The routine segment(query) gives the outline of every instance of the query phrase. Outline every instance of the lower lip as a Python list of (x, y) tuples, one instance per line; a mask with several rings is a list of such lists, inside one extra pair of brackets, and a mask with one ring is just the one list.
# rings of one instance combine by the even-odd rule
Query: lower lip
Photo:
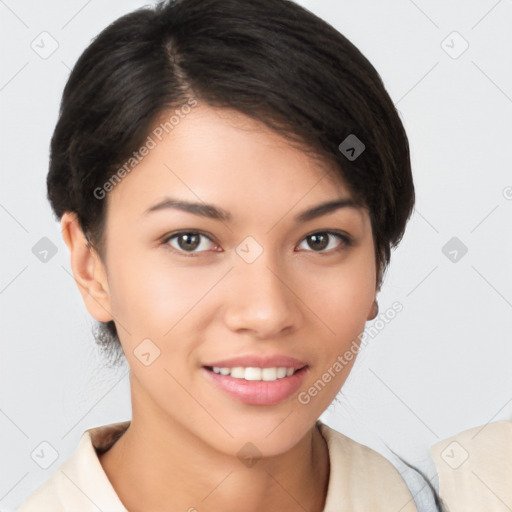
[(308, 369), (307, 365), (290, 376), (278, 379), (274, 381), (251, 381), (231, 377), (218, 374), (203, 367), (202, 369), (216, 386), (232, 397), (246, 404), (253, 405), (275, 405), (288, 398), (298, 390), (304, 381)]

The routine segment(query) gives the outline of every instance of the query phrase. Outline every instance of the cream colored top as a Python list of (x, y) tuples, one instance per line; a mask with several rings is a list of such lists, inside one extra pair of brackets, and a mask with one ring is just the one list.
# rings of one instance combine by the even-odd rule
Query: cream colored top
[(500, 421), (469, 429), (435, 444), (430, 449), (439, 474), (439, 492), (446, 511), (453, 512), (510, 512), (512, 508), (512, 421)]
[[(324, 512), (417, 512), (414, 500), (408, 488), (397, 469), (384, 457), (375, 451), (354, 441), (317, 420), (320, 431), (327, 443), (329, 455), (330, 469), (328, 488)], [(101, 465), (98, 455), (109, 449), (129, 426), (129, 421), (87, 429), (82, 435), (75, 451), (41, 485), (31, 492), (15, 512), (108, 512), (127, 512), (115, 491)]]

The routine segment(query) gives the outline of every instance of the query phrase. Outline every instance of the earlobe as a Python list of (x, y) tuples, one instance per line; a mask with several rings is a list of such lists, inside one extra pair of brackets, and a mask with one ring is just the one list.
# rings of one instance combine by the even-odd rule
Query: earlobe
[(375, 298), (374, 302), (373, 302), (371, 311), (369, 313), (367, 320), (372, 320), (376, 318), (378, 314), (379, 310), (377, 299)]
[(63, 238), (70, 251), (72, 272), (87, 309), (96, 320), (103, 322), (107, 322), (113, 319), (111, 311), (109, 291), (107, 277), (104, 265), (96, 251), (91, 246), (90, 248), (74, 212), (66, 212), (62, 215), (61, 222)]

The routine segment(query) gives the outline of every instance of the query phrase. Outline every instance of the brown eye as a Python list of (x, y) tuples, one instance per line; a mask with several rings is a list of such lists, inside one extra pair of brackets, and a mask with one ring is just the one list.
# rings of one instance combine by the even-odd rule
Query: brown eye
[[(340, 250), (347, 246), (351, 245), (351, 239), (347, 236), (340, 233), (326, 231), (324, 232), (317, 232), (309, 235), (304, 238), (304, 241), (307, 241), (308, 246), (313, 249), (313, 252), (329, 252), (332, 250)], [(335, 238), (338, 239), (338, 244), (331, 241)]]
[(310, 235), (308, 238), (308, 245), (316, 250), (321, 250), (325, 249), (328, 245), (329, 241), (329, 235), (324, 233), (317, 233), (319, 234)]
[[(208, 249), (208, 243), (205, 244), (202, 240), (203, 239), (211, 241), (206, 235), (195, 231), (184, 232), (176, 233), (166, 238), (163, 243), (169, 245), (178, 252), (191, 253), (203, 252)], [(176, 245), (169, 243), (171, 240), (176, 240)], [(203, 249), (199, 251), (195, 250), (199, 247)]]

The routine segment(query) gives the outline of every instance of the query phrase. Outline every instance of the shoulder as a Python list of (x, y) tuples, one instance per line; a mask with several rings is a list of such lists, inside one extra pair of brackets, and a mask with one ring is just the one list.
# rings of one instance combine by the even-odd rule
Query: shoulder
[(374, 450), (353, 440), (319, 421), (317, 423), (329, 449), (330, 467), (329, 485), (325, 512), (340, 510), (339, 504), (349, 499), (351, 506), (351, 510), (401, 510), (401, 512), (416, 512), (416, 508), (414, 500), (404, 480), (399, 472), (390, 461)]
[(67, 512), (71, 509), (75, 512), (96, 512), (100, 509), (104, 512), (126, 512), (102, 467), (98, 457), (97, 450), (105, 449), (108, 442), (112, 442), (119, 436), (119, 432), (126, 428), (129, 422), (124, 422), (89, 429), (83, 433), (76, 448), (68, 458), (58, 467), (54, 470), (50, 477), (32, 491), (15, 512)]
[(465, 430), (432, 445), (430, 450), (439, 475), (439, 491), (441, 497), (451, 512), (478, 510), (487, 510), (495, 512), (510, 511), (512, 506), (512, 421), (499, 421)]

